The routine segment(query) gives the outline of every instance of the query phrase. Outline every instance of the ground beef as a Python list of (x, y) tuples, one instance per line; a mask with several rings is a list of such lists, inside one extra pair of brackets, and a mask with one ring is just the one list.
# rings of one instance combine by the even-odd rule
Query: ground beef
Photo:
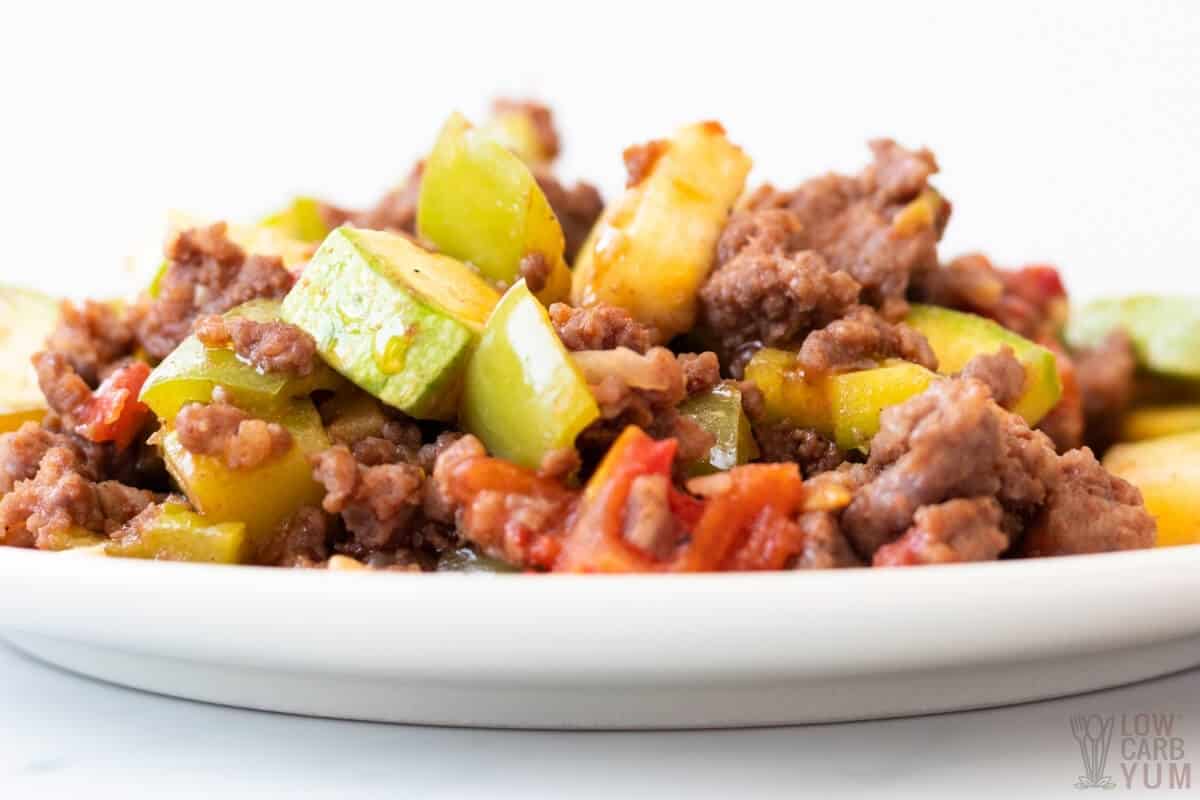
[(1030, 525), (1020, 545), (1021, 555), (1032, 557), (1093, 553), (1153, 547), (1156, 536), (1156, 523), (1144, 506), (1141, 494), (1137, 488), (1105, 470), (1087, 447), (1068, 452), (1059, 459), (1057, 479), (1042, 511)]
[(551, 264), (541, 252), (529, 253), (522, 257), (519, 263), (519, 274), (525, 281), (527, 287), (531, 292), (538, 293), (544, 289), (551, 274)]
[[(745, 345), (787, 346), (800, 342), (807, 333), (842, 317), (859, 300), (860, 286), (849, 274), (831, 269), (823, 257), (812, 251), (789, 251), (777, 243), (775, 236), (762, 235), (745, 239), (744, 223), (739, 221), (731, 233), (729, 227), (718, 246), (719, 251), (730, 252), (735, 248), (726, 239), (744, 240), (745, 244), (717, 267), (699, 290), (700, 323), (719, 339), (721, 355), (730, 360)], [(763, 230), (777, 222), (769, 220), (762, 225)]]
[(352, 540), (340, 549), (351, 555), (359, 556), (401, 545), (422, 504), (424, 473), (419, 467), (404, 463), (366, 466), (359, 463), (348, 448), (338, 445), (314, 457), (314, 478), (327, 489), (322, 505), (326, 512), (340, 515)]
[(715, 266), (719, 267), (730, 261), (742, 251), (748, 249), (792, 253), (802, 249), (803, 239), (801, 233), (802, 228), (799, 218), (795, 213), (783, 208), (765, 208), (755, 211), (743, 211), (732, 214), (725, 226), (718, 241)]
[(554, 479), (566, 479), (577, 472), (581, 466), (581, 461), (578, 451), (573, 447), (565, 447), (548, 451), (543, 457), (538, 468), (538, 474), (544, 477)]
[(561, 303), (555, 303), (548, 308), (551, 320), (566, 348), (573, 351), (614, 349), (618, 347), (625, 347), (643, 355), (658, 337), (655, 331), (633, 319), (629, 312), (622, 308), (602, 303), (584, 307), (574, 307)]
[(10, 491), (18, 482), (34, 478), (43, 458), (50, 449), (57, 447), (71, 450), (76, 457), (76, 469), (92, 480), (99, 480), (105, 471), (105, 459), (106, 449), (86, 442), (80, 438), (34, 422), (26, 422), (16, 431), (0, 435), (0, 497)]
[(221, 403), (205, 404), (189, 403), (180, 410), (175, 419), (174, 425), (180, 444), (191, 453), (219, 458), (230, 470), (252, 470), (286, 454), (293, 445), (291, 434), (281, 425), (254, 418), (237, 407)]
[(683, 374), (685, 385), (685, 391), (688, 396), (710, 391), (721, 381), (720, 366), (717, 356), (711, 352), (696, 353), (683, 353), (676, 356)]
[(1056, 338), (1067, 314), (1066, 292), (1056, 270), (1045, 266), (1033, 266), (1015, 270), (998, 269), (984, 254), (972, 253), (955, 259), (943, 267), (923, 271), (915, 275), (911, 289), (912, 299), (983, 315), (995, 320), (1005, 327), (1027, 338), (1047, 345)]
[(669, 150), (670, 143), (665, 140), (654, 140), (626, 148), (622, 155), (627, 173), (626, 188), (632, 188), (641, 183), (652, 171), (659, 158)]
[(0, 544), (21, 547), (46, 547), (54, 534), (60, 534), (73, 527), (100, 534), (111, 534), (156, 500), (152, 493), (112, 481), (96, 481), (89, 467), (73, 448), (56, 446), (46, 451), (33, 478), (20, 481), (0, 499)]
[(845, 317), (809, 334), (804, 340), (799, 352), (799, 360), (806, 369), (818, 374), (873, 368), (883, 359), (898, 358), (919, 364), (931, 370), (937, 370), (937, 358), (924, 335), (902, 323), (890, 323), (870, 306), (856, 306), (848, 311)]
[(754, 424), (754, 434), (763, 462), (793, 462), (799, 465), (804, 476), (808, 477), (835, 469), (845, 461), (845, 457), (833, 443), (814, 431), (784, 421), (769, 423)]
[(949, 219), (949, 203), (936, 202), (930, 224), (900, 229), (893, 224), (901, 210), (928, 188), (927, 178), (938, 170), (935, 159), (928, 150), (911, 151), (887, 139), (870, 142), (875, 162), (855, 177), (832, 174), (809, 180), (791, 192), (780, 193), (767, 186), (753, 194), (748, 204), (751, 209), (785, 208), (796, 214), (801, 227), (802, 247), (818, 252), (833, 270), (849, 273), (863, 288), (863, 300), (879, 308), (891, 300), (903, 301), (911, 276), (937, 267), (936, 246)]
[(1093, 448), (1105, 448), (1115, 440), (1120, 418), (1130, 405), (1133, 395), (1136, 361), (1131, 340), (1126, 332), (1118, 330), (1111, 333), (1096, 346), (1073, 354), (1074, 367), (1085, 421), (1085, 439)]
[(320, 509), (304, 505), (280, 525), (259, 553), (259, 561), (264, 564), (280, 566), (311, 566), (326, 560), (330, 553), (329, 546), (330, 530), (329, 517)]
[(562, 227), (565, 239), (565, 257), (569, 264), (574, 261), (578, 252), (603, 210), (603, 200), (598, 190), (591, 183), (577, 182), (571, 187), (566, 186), (544, 169), (534, 169), (534, 175)]
[(107, 368), (115, 362), (128, 356), (132, 351), (134, 344), (134, 334), (130, 323), (114, 304), (88, 300), (80, 304), (65, 301), (61, 304), (59, 323), (46, 342), (46, 350), (61, 354), (80, 377), (93, 388), (103, 379)]
[(795, 569), (828, 569), (861, 566), (862, 562), (857, 556), (841, 531), (836, 517), (833, 513), (825, 511), (812, 511), (803, 513), (798, 518), (798, 523), (803, 536), (803, 549), (794, 566)]
[(137, 338), (142, 347), (154, 358), (163, 359), (190, 334), (196, 318), (203, 314), (218, 314), (250, 300), (260, 298), (283, 298), (296, 280), (277, 256), (248, 255), (227, 237), (225, 223), (217, 223), (211, 226), (183, 231), (168, 245), (166, 253), (170, 263), (160, 283), (158, 298), (145, 298), (134, 314)]
[(1007, 408), (1011, 407), (1024, 391), (1026, 375), (1023, 365), (1017, 360), (1011, 347), (1005, 346), (994, 353), (977, 355), (972, 358), (959, 374), (961, 377), (975, 379), (987, 386), (993, 399), (1000, 405)]
[(554, 123), (552, 111), (546, 106), (535, 101), (500, 98), (492, 102), (492, 112), (494, 116), (515, 112), (526, 116), (532, 124), (541, 151), (547, 161), (555, 159), (560, 151), (560, 140)]
[(628, 543), (660, 560), (665, 560), (678, 546), (688, 532), (683, 530), (670, 508), (671, 482), (665, 475), (640, 475), (631, 482), (625, 505), (622, 527), (622, 536)]
[(38, 378), (39, 386), (50, 408), (60, 415), (68, 427), (73, 428), (81, 422), (80, 416), (93, 397), (92, 389), (82, 377), (78, 374), (65, 354), (53, 351), (43, 351), (33, 356), (33, 364)]
[(1009, 537), (1001, 528), (1003, 513), (999, 504), (992, 496), (964, 499), (955, 499), (934, 505), (923, 506), (914, 513), (913, 524), (900, 538), (879, 548), (873, 559), (873, 566), (906, 566), (928, 564), (995, 560), (1009, 546)]
[(316, 364), (316, 343), (311, 335), (297, 327), (281, 321), (259, 322), (247, 318), (206, 315), (195, 323), (195, 334), (209, 348), (229, 347), (240, 357), (263, 373), (279, 373), (303, 376), (311, 374)]
[(968, 378), (934, 382), (926, 391), (901, 404), (886, 409), (881, 416), (879, 433), (873, 438), (867, 468), (876, 475), (858, 490), (841, 519), (843, 528), (859, 555), (867, 559), (911, 526), (917, 509), (959, 497), (996, 497), (1006, 514), (1005, 528), (1019, 528), (1021, 521), (1038, 511), (1056, 477), (1056, 456), (1048, 437), (1030, 430), (1021, 419), (997, 406), (985, 384)]

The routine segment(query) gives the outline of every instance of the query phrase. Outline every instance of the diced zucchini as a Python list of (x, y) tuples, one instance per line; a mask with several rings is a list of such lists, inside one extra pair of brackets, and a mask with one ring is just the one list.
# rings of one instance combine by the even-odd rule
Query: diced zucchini
[(0, 384), (0, 433), (14, 430), (26, 421), (40, 420), (45, 413), (46, 405), (30, 360), (33, 355), (42, 349), (46, 338), (56, 326), (59, 314), (58, 301), (44, 294), (28, 289), (0, 285), (0, 375), (4, 376)]
[(167, 469), (195, 508), (213, 523), (244, 522), (251, 548), (256, 551), (263, 546), (280, 523), (304, 505), (319, 505), (324, 495), (324, 488), (313, 479), (309, 457), (328, 448), (330, 444), (318, 414), (310, 399), (292, 400), (279, 413), (263, 417), (283, 425), (291, 434), (294, 444), (288, 452), (254, 469), (246, 470), (230, 470), (219, 458), (192, 453), (182, 446), (176, 433), (168, 426), (161, 432), (161, 445)]
[[(171, 422), (183, 406), (192, 402), (209, 403), (215, 387), (223, 387), (229, 394), (232, 403), (252, 412), (271, 412), (294, 398), (304, 397), (319, 389), (334, 389), (345, 384), (341, 378), (323, 363), (318, 363), (308, 376), (297, 376), (278, 373), (260, 373), (227, 348), (208, 348), (194, 336), (189, 336), (154, 369), (144, 385), (139, 397), (164, 422)], [(261, 323), (279, 319), (280, 302), (271, 300), (254, 300), (232, 310), (225, 316), (245, 317)]]
[(709, 121), (684, 127), (670, 140), (644, 176), (607, 209), (582, 248), (574, 269), (572, 299), (577, 306), (603, 302), (625, 308), (639, 321), (656, 327), (666, 340), (691, 328), (695, 319), (698, 290), (712, 267), (717, 240), (742, 189), (752, 162), (744, 152), (728, 140), (721, 125)]
[(1025, 391), (1011, 409), (1035, 426), (1060, 400), (1062, 389), (1055, 356), (1050, 350), (1027, 339), (984, 317), (936, 306), (914, 304), (905, 320), (907, 324), (925, 336), (937, 357), (939, 372), (946, 374), (958, 373), (974, 356), (993, 353), (1005, 346), (1012, 348), (1015, 356), (1026, 369)]
[(1066, 332), (1067, 340), (1074, 348), (1094, 347), (1113, 329), (1124, 329), (1132, 340), (1140, 365), (1150, 371), (1183, 378), (1200, 379), (1200, 297), (1139, 295), (1099, 300), (1073, 312)]
[(283, 303), (282, 318), (313, 335), (319, 351), (327, 363), (369, 393), (412, 416), (425, 419), (448, 419), (454, 415), (463, 372), (474, 341), (499, 297), (477, 273), (453, 258), (428, 252), (401, 235), (342, 226), (329, 235)]
[(572, 278), (563, 257), (564, 235), (561, 226), (532, 173), (517, 155), (482, 130), (474, 129), (464, 117), (455, 113), (446, 123), (424, 169), (418, 208), (418, 227), (421, 237), (436, 245), (439, 251), (477, 267), (486, 278), (506, 288), (519, 280), (522, 258), (536, 256), (543, 259), (549, 272), (546, 283), (536, 294), (546, 304), (566, 298)]
[(902, 402), (925, 390), (938, 376), (919, 365), (900, 361), (888, 362), (878, 368), (845, 373), (816, 376), (806, 375), (793, 352), (764, 348), (756, 353), (746, 368), (745, 378), (754, 382), (763, 393), (767, 421), (787, 420), (815, 431), (831, 439), (843, 450), (865, 448), (879, 428), (879, 416), (884, 409)]
[(1107, 469), (1138, 487), (1141, 491), (1148, 511), (1155, 517), (1158, 525), (1157, 545), (1166, 546), (1200, 543), (1200, 433), (1188, 433), (1136, 443), (1117, 445), (1106, 454), (1103, 464)]
[(690, 418), (715, 437), (716, 441), (705, 458), (682, 465), (685, 473), (689, 477), (727, 470), (737, 465), (746, 463), (758, 456), (758, 449), (752, 434), (748, 418), (743, 410), (741, 392), (734, 381), (724, 381), (706, 393), (689, 398), (679, 406), (679, 413)]
[(529, 291), (521, 280), (506, 293), (494, 311), (467, 368), (460, 418), (463, 427), (481, 439), (492, 454), (535, 470), (550, 451), (573, 446), (576, 436), (600, 415), (598, 406), (584, 377), (562, 343), (543, 306)]
[(246, 535), (246, 526), (240, 522), (215, 523), (177, 503), (164, 503), (152, 519), (139, 519), (134, 529), (105, 544), (105, 554), (116, 557), (227, 564), (245, 563), (252, 557)]

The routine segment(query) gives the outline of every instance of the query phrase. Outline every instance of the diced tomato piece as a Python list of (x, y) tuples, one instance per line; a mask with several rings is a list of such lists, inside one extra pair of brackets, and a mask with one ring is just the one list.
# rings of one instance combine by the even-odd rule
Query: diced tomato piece
[(137, 399), (143, 385), (151, 371), (149, 365), (140, 361), (135, 361), (114, 371), (92, 394), (90, 399), (78, 413), (80, 421), (75, 430), (78, 434), (94, 442), (113, 442), (120, 449), (126, 448), (141, 429), (149, 412), (148, 407)]

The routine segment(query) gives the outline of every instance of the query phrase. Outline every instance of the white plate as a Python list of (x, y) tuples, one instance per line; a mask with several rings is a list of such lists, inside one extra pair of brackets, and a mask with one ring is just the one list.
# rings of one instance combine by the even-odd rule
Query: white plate
[(363, 574), (138, 562), (0, 548), (0, 630), (18, 647), (67, 669), (128, 686), (210, 702), (322, 716), (434, 724), (555, 728), (661, 728), (763, 725), (872, 718), (1006, 704), (1092, 690), (1176, 671), (1200, 662), (1200, 545), (1167, 550), (923, 568), (694, 576), (531, 576)]

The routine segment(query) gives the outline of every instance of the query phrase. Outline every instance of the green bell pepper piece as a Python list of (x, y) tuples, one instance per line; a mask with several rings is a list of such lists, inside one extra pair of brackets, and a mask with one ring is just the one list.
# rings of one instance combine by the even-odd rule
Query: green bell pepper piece
[(302, 196), (294, 198), (287, 207), (262, 219), (259, 226), (276, 229), (291, 238), (299, 241), (318, 244), (326, 237), (331, 230), (321, 212), (322, 203), (315, 198)]
[(116, 557), (229, 564), (246, 563), (250, 555), (245, 526), (242, 522), (215, 523), (177, 503), (163, 503), (156, 515), (149, 519), (139, 519), (134, 529), (105, 545), (105, 554)]
[(724, 381), (706, 393), (692, 397), (679, 406), (679, 413), (690, 418), (714, 436), (716, 440), (706, 457), (683, 465), (684, 473), (690, 477), (728, 470), (737, 465), (746, 463), (758, 456), (758, 449), (752, 434), (750, 424), (742, 406), (741, 391), (734, 381)]
[(471, 269), (453, 258), (428, 252), (401, 235), (342, 226), (329, 235), (282, 304), (282, 318), (312, 334), (325, 361), (368, 393), (418, 419), (448, 419), (453, 417), (470, 348), (496, 302), (499, 295)]
[(1067, 342), (1074, 348), (1095, 347), (1109, 332), (1123, 328), (1131, 338), (1140, 366), (1153, 372), (1181, 378), (1200, 379), (1200, 297), (1137, 295), (1095, 301), (1072, 314), (1066, 331)]
[[(194, 336), (189, 336), (151, 372), (138, 398), (151, 408), (162, 422), (171, 423), (183, 405), (194, 402), (207, 403), (211, 401), (213, 390), (220, 385), (228, 392), (233, 403), (251, 412), (267, 412), (280, 407), (293, 398), (304, 397), (319, 389), (335, 389), (345, 384), (340, 377), (323, 363), (318, 363), (308, 376), (299, 376), (277, 373), (260, 373), (227, 348), (208, 348)], [(280, 302), (271, 300), (254, 300), (232, 310), (225, 316), (245, 317), (261, 323), (279, 319)]]
[(309, 457), (328, 448), (330, 444), (318, 413), (310, 399), (292, 400), (275, 414), (262, 416), (285, 427), (292, 435), (293, 445), (288, 452), (254, 469), (246, 470), (230, 470), (220, 458), (192, 453), (182, 446), (176, 433), (167, 425), (161, 433), (161, 446), (168, 471), (196, 509), (214, 523), (245, 522), (246, 535), (253, 551), (261, 549), (280, 523), (304, 505), (320, 505), (324, 495), (324, 488), (313, 479)]
[(938, 359), (938, 371), (946, 375), (958, 372), (976, 355), (993, 353), (1008, 345), (1027, 372), (1024, 392), (1011, 409), (1033, 426), (1037, 424), (1058, 402), (1063, 392), (1055, 355), (1050, 350), (1027, 339), (984, 317), (937, 306), (913, 304), (904, 322), (925, 336)]
[(564, 259), (564, 236), (560, 223), (533, 175), (520, 158), (484, 131), (473, 129), (467, 119), (455, 113), (446, 123), (424, 169), (418, 207), (418, 228), (421, 236), (436, 245), (440, 251), (476, 266), (486, 278), (504, 287), (511, 286), (521, 277), (520, 266), (524, 256), (539, 255), (550, 269), (546, 284), (536, 295), (546, 304), (565, 298), (572, 278)]
[(923, 391), (937, 378), (936, 374), (916, 364), (900, 361), (888, 362), (877, 368), (852, 372), (817, 376), (806, 375), (794, 353), (765, 347), (756, 353), (746, 368), (745, 377), (755, 383), (763, 394), (767, 421), (787, 420), (815, 431), (831, 439), (843, 450), (866, 448), (879, 428), (879, 416), (884, 409), (902, 402)]
[(500, 300), (467, 367), (459, 419), (467, 430), (480, 438), (492, 454), (530, 468), (539, 468), (545, 455), (554, 450), (573, 446), (576, 436), (599, 416), (599, 408), (585, 379), (561, 341), (545, 309), (522, 282), (518, 281)]

